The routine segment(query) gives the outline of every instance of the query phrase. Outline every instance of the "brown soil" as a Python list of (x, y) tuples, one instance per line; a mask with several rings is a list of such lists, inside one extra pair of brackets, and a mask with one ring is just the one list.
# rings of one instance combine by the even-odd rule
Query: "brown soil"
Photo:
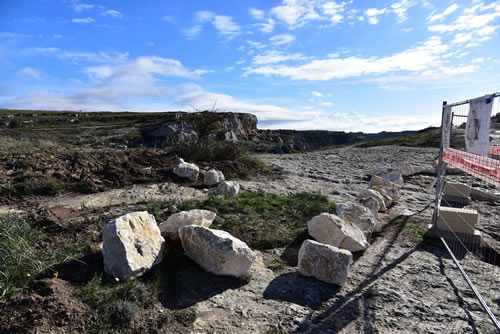
[(53, 278), (34, 281), (31, 286), (21, 294), (14, 295), (6, 300), (0, 301), (0, 333), (81, 333), (91, 328), (97, 319), (95, 312), (89, 308), (89, 306), (82, 302), (79, 297), (79, 290), (67, 282), (57, 278)]

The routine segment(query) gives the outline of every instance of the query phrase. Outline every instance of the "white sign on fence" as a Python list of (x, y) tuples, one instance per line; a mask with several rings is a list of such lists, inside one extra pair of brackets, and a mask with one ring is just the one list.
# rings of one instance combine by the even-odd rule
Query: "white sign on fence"
[(486, 96), (479, 98), (470, 101), (470, 107), (467, 120), (465, 140), (466, 142), (466, 152), (472, 153), (484, 156), (488, 156), (489, 150), (489, 139), (490, 121), (493, 102), (493, 95), (486, 95)]

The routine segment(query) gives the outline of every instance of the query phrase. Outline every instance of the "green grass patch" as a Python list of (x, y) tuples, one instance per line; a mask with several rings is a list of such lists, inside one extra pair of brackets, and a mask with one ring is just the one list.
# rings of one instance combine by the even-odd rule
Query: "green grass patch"
[(35, 179), (28, 177), (22, 181), (14, 183), (11, 190), (13, 195), (17, 196), (30, 195), (48, 195), (52, 196), (57, 194), (64, 190), (66, 186), (65, 183), (58, 180), (40, 179)]
[(358, 147), (365, 148), (380, 146), (394, 145), (416, 147), (439, 147), (440, 139), (440, 132), (425, 132), (411, 135), (403, 136), (392, 138), (378, 139), (369, 141), (355, 145)]
[(22, 217), (15, 215), (9, 215), (0, 218), (0, 297), (4, 297), (17, 292), (24, 287), (36, 277), (50, 269), (57, 264), (70, 261), (83, 255), (90, 252), (90, 244), (86, 242), (81, 241), (69, 244), (60, 249), (50, 249), (50, 251), (43, 251), (36, 246), (38, 242), (49, 239), (46, 234), (28, 224)]
[(92, 280), (87, 283), (81, 290), (82, 299), (99, 313), (99, 321), (94, 330), (96, 333), (110, 330), (124, 328), (131, 322), (135, 313), (142, 308), (146, 308), (150, 306), (154, 303), (156, 298), (150, 288), (143, 283), (137, 280), (130, 280), (126, 282), (111, 282), (105, 283), (100, 276), (95, 276)]
[(417, 243), (420, 243), (424, 241), (427, 231), (427, 227), (423, 224), (419, 224), (412, 220), (412, 218), (407, 216), (403, 216), (397, 218), (390, 223), (397, 226), (401, 228), (406, 235), (412, 240)]
[(323, 195), (310, 193), (301, 193), (290, 195), (278, 195), (260, 192), (240, 193), (234, 197), (212, 196), (203, 201), (187, 201), (179, 204), (178, 208), (182, 210), (197, 209), (204, 209), (216, 212), (217, 216), (211, 227), (224, 230), (247, 243), (250, 247), (262, 250), (288, 246), (307, 230), (306, 222), (311, 218), (324, 212), (335, 213), (336, 205)]

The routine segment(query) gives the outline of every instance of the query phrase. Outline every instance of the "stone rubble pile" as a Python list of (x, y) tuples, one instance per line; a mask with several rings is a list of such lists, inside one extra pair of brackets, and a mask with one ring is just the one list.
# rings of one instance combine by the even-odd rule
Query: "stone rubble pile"
[(382, 226), (378, 218), (378, 213), (387, 211), (389, 207), (399, 200), (401, 196), (401, 187), (404, 183), (404, 176), (408, 176), (422, 172), (424, 168), (416, 168), (406, 162), (396, 162), (389, 166), (379, 166), (372, 169), (369, 189), (362, 190), (353, 202), (341, 204), (337, 207), (336, 214), (323, 213), (311, 219), (307, 224), (308, 232), (316, 241), (305, 240), (300, 249), (298, 270), (302, 275), (311, 276), (323, 281), (339, 285), (344, 285), (352, 258), (352, 253), (365, 250), (370, 246), (369, 242), (373, 232), (380, 232)]

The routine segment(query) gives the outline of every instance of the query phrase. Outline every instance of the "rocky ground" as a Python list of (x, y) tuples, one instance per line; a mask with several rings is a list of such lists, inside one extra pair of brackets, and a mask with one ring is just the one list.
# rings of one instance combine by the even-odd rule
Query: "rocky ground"
[[(277, 257), (289, 264), (297, 263), (298, 245), (259, 252), (246, 281), (209, 274), (183, 255), (173, 263), (164, 263), (166, 271), (175, 271), (177, 292), (147, 310), (141, 318), (145, 321), (133, 320), (127, 332), (200, 333), (493, 333), (495, 329), (442, 246), (422, 236), (422, 231), (430, 221), (434, 195), (432, 175), (418, 174), (406, 178), (400, 201), (385, 214), (379, 214), (384, 226), (365, 253), (356, 255), (345, 286), (341, 288), (299, 275), (293, 266), (276, 266)], [(384, 146), (369, 148), (346, 147), (314, 152), (286, 155), (260, 155), (260, 159), (282, 173), (240, 181), (243, 190), (285, 194), (305, 191), (322, 193), (339, 204), (353, 200), (360, 190), (368, 188), (368, 172), (375, 166), (405, 160), (416, 166), (429, 166), (438, 154), (437, 149)], [(38, 280), (23, 292), (0, 302), (0, 332), (72, 332), (89, 330), (95, 320), (95, 311), (79, 301), (76, 287), (83, 282), (74, 273), (84, 267), (77, 262), (60, 268), (57, 278)], [(170, 183), (136, 185), (89, 195), (68, 195), (52, 198), (30, 198), (31, 206), (47, 209), (68, 233), (72, 233), (69, 227), (85, 215), (101, 215), (101, 219), (85, 227), (99, 230), (106, 221), (123, 213), (143, 208), (142, 199), (180, 200), (190, 198), (205, 198), (208, 191)], [(462, 260), (477, 286), (495, 313), (500, 316), (500, 268), (470, 256)], [(97, 255), (87, 259), (88, 271), (102, 271), (102, 260), (99, 256), (99, 235), (93, 241)], [(0, 207), (0, 212), (26, 210), (25, 203), (12, 202)], [(498, 210), (497, 206), (488, 206), (489, 210)], [(146, 275), (145, 280), (154, 279)], [(60, 314), (66, 308), (68, 313)]]

